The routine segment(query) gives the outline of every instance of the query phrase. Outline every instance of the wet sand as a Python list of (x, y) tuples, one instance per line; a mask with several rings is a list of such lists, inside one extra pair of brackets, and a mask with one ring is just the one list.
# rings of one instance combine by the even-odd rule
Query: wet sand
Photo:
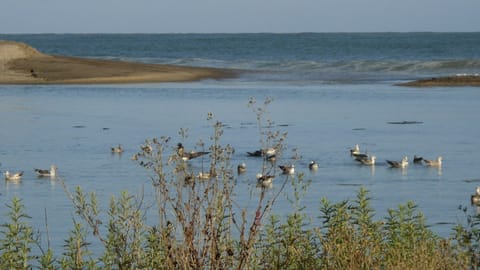
[(123, 83), (162, 82), (183, 82), (207, 79), (219, 79), (235, 77), (236, 72), (232, 70), (209, 68), (151, 64), (126, 62), (51, 55), (44, 54), (26, 44), (17, 42), (0, 40), (0, 84), (90, 84)]
[(437, 77), (426, 79), (417, 80), (410, 82), (398, 84), (400, 86), (423, 87), (433, 87), (438, 86), (442, 87), (472, 86), (480, 86), (480, 76), (472, 75), (464, 75), (460, 76)]

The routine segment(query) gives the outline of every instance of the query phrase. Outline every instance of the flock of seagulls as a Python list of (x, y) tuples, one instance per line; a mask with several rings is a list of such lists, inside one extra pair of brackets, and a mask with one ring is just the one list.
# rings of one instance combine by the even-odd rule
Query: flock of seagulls
[[(263, 157), (267, 161), (272, 162), (272, 163), (276, 161), (276, 148), (265, 148), (267, 149), (262, 149), (251, 152), (247, 152), (247, 156), (252, 157)], [(259, 173), (256, 175), (257, 183), (257, 187), (268, 188), (272, 187), (272, 185), (275, 175), (269, 174), (263, 174)], [(285, 165), (277, 165), (283, 175), (295, 175), (295, 164), (287, 164)], [(314, 171), (318, 170), (319, 166), (316, 161), (312, 160), (308, 165), (309, 170)], [(241, 174), (247, 171), (245, 163), (242, 163), (237, 166), (237, 173)]]
[[(365, 153), (361, 153), (360, 147), (357, 143), (350, 151), (351, 156), (362, 165), (370, 166), (374, 166), (376, 162), (376, 156)], [(211, 152), (205, 151), (186, 151), (182, 143), (177, 143), (177, 155), (184, 161), (186, 161), (209, 154)], [(254, 152), (247, 152), (247, 156), (254, 157), (262, 157), (266, 160), (272, 162), (276, 160), (276, 148), (268, 148), (252, 151)], [(275, 176), (273, 175), (257, 173), (256, 177), (257, 181), (257, 187), (266, 188), (272, 187)], [(418, 164), (422, 163), (426, 166), (431, 167), (441, 167), (443, 158), (440, 156), (433, 160), (425, 159), (421, 157), (414, 155), (413, 159), (413, 163)], [(57, 176), (57, 166), (51, 165), (50, 169), (33, 169), (38, 177), (49, 177), (53, 178)], [(21, 180), (24, 173), (23, 171), (13, 172), (7, 171), (4, 172), (4, 179), (7, 181), (17, 182)], [(408, 157), (404, 156), (401, 160), (397, 161), (391, 160), (386, 160), (386, 163), (393, 168), (405, 168), (409, 165)], [(278, 166), (282, 173), (286, 175), (294, 175), (295, 171), (294, 164), (288, 165), (280, 165)], [(471, 195), (471, 204), (480, 206), (480, 186), (478, 186), (474, 194)], [(237, 173), (240, 175), (247, 171), (247, 165), (243, 162), (237, 166)], [(119, 144), (115, 147), (111, 147), (111, 153), (116, 153), (120, 154), (124, 152), (123, 145)], [(314, 171), (318, 170), (319, 166), (317, 162), (313, 160), (308, 164), (309, 170)], [(210, 179), (213, 175), (210, 173), (199, 172), (198, 179)], [(142, 147), (142, 150), (147, 152), (153, 150)]]
[[(350, 151), (351, 156), (362, 165), (373, 166), (376, 164), (376, 156), (366, 153), (361, 153), (360, 147), (357, 143)], [(176, 152), (182, 161), (188, 161), (208, 154), (211, 152), (205, 151), (186, 151), (182, 143), (178, 143), (177, 146)], [(246, 153), (248, 157), (263, 157), (266, 161), (275, 162), (276, 160), (276, 148), (265, 148)], [(258, 173), (256, 176), (257, 182), (257, 186), (266, 188), (271, 186), (276, 175)], [(415, 155), (413, 158), (413, 162), (418, 164), (423, 162), (425, 166), (436, 167), (442, 167), (442, 157), (440, 156), (435, 160), (429, 160)], [(407, 155), (400, 160), (386, 160), (386, 163), (393, 168), (407, 168), (409, 161)], [(283, 175), (295, 175), (295, 166), (291, 164), (277, 166)], [(202, 172), (197, 175), (197, 179), (209, 179), (215, 176), (215, 174)], [(246, 164), (243, 162), (237, 165), (237, 174), (242, 174), (246, 172), (247, 168)], [(316, 161), (312, 160), (308, 165), (309, 170), (314, 171), (318, 170), (319, 166)], [(120, 144), (116, 147), (111, 148), (112, 153), (122, 153), (123, 149)], [(141, 148), (143, 151), (147, 151), (148, 149)]]
[[(57, 174), (57, 168), (55, 165), (51, 165), (50, 169), (34, 169), (34, 171), (37, 175), (39, 177), (48, 177), (55, 178)], [(24, 172), (22, 171), (12, 173), (8, 170), (4, 172), (4, 178), (6, 181), (17, 182), (21, 180), (23, 176)]]
[[(353, 148), (350, 149), (350, 153), (352, 157), (361, 164), (370, 166), (374, 166), (376, 162), (376, 156), (365, 153), (360, 153), (360, 148), (357, 143)], [(443, 160), (442, 156), (438, 156), (436, 160), (430, 160), (414, 155), (413, 163), (417, 164), (421, 164), (423, 162), (424, 165), (430, 167), (442, 167), (442, 160)], [(404, 156), (401, 160), (397, 161), (391, 160), (386, 160), (386, 162), (390, 167), (395, 168), (405, 168), (409, 165), (408, 157)]]

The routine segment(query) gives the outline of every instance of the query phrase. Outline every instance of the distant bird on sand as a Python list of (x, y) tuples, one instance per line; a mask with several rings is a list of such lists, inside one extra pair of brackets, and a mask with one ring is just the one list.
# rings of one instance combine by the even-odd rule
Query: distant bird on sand
[(431, 160), (423, 159), (424, 162), (426, 166), (437, 167), (441, 167), (442, 165), (442, 160), (443, 160), (442, 156), (438, 156), (436, 160)]
[(47, 177), (47, 176), (51, 177), (55, 177), (57, 173), (57, 167), (55, 165), (51, 165), (50, 170), (44, 169), (34, 169), (34, 170), (37, 174), (37, 176), (42, 177)]
[(400, 161), (396, 161), (386, 160), (387, 163), (393, 168), (406, 168), (408, 165), (408, 157), (406, 156)]
[(316, 162), (312, 160), (312, 162), (311, 160), (308, 166), (310, 170), (314, 171), (318, 170), (319, 166), (317, 162), (316, 164)]
[(114, 153), (122, 153), (124, 151), (122, 145), (120, 144), (116, 147), (111, 147), (111, 152)]
[(189, 152), (185, 152), (184, 145), (183, 147), (182, 143), (178, 143), (177, 146), (177, 153), (181, 158), (183, 161), (187, 161), (210, 153), (211, 152), (207, 152), (203, 151), (199, 152), (193, 151), (193, 150)]
[(23, 171), (14, 173), (10, 173), (9, 171), (5, 171), (4, 176), (6, 181), (16, 181), (21, 180), (21, 179), (23, 175)]
[(293, 164), (291, 165), (280, 165), (278, 166), (281, 170), (283, 174), (286, 174), (293, 175), (295, 171), (294, 165)]

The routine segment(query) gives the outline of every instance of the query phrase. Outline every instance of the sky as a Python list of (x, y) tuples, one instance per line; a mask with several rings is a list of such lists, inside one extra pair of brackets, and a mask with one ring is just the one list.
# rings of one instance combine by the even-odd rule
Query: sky
[(442, 32), (480, 32), (480, 0), (0, 0), (0, 33), (6, 34), (17, 33), (247, 33), (266, 32), (281, 33), (304, 32), (421, 32), (425, 31)]

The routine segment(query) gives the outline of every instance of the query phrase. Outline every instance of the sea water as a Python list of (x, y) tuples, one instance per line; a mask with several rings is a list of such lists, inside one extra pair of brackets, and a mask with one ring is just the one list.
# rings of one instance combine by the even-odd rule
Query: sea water
[[(432, 230), (444, 237), (451, 235), (454, 224), (465, 220), (458, 207), (469, 205), (471, 195), (480, 183), (479, 136), (480, 92), (478, 87), (443, 87), (421, 88), (399, 87), (396, 83), (425, 77), (477, 73), (480, 69), (480, 33), (332, 34), (220, 34), (110, 35), (0, 35), (0, 39), (7, 39), (25, 42), (45, 53), (152, 63), (232, 68), (242, 71), (238, 78), (184, 83), (162, 83), (107, 85), (0, 85), (0, 170), (25, 171), (21, 183), (0, 182), (1, 224), (7, 220), (8, 205), (15, 196), (21, 198), (35, 228), (45, 233), (47, 227), (53, 246), (60, 249), (71, 228), (72, 218), (79, 219), (60, 181), (36, 177), (33, 168), (47, 169), (52, 164), (57, 164), (59, 176), (71, 192), (77, 186), (99, 195), (102, 210), (107, 210), (109, 199), (125, 190), (143, 196), (152, 203), (154, 196), (148, 172), (130, 159), (144, 141), (155, 137), (168, 136), (193, 150), (199, 138), (208, 143), (213, 130), (210, 122), (206, 121), (209, 111), (224, 124), (223, 144), (231, 144), (235, 149), (233, 165), (246, 162), (249, 174), (239, 177), (236, 185), (237, 201), (248, 204), (260, 161), (245, 154), (261, 147), (256, 115), (246, 104), (253, 96), (260, 105), (266, 98), (273, 98), (265, 116), (273, 121), (273, 129), (288, 133), (285, 151), (277, 164), (295, 163), (297, 173), (304, 173), (311, 185), (301, 202), (312, 219), (319, 216), (320, 198), (325, 197), (333, 202), (354, 198), (360, 187), (368, 188), (378, 220), (387, 215), (387, 210), (412, 200), (419, 206)], [(412, 161), (414, 154), (433, 159), (442, 154), (444, 161), (442, 168), (429, 168), (411, 163), (405, 170), (390, 169), (384, 160), (399, 160), (406, 155)], [(355, 144), (377, 157), (377, 166), (360, 166), (348, 153)], [(289, 202), (281, 195), (272, 212), (282, 215), (289, 212)], [(110, 148), (122, 143), (125, 151), (122, 155), (111, 155)], [(320, 168), (315, 173), (308, 170), (310, 160), (318, 161)], [(189, 137), (183, 141), (177, 133), (182, 128), (188, 128)], [(291, 160), (295, 149), (300, 156), (299, 160)], [(201, 167), (201, 161), (193, 161), (194, 169)], [(275, 183), (281, 183), (283, 176), (278, 176)], [(281, 187), (274, 183), (273, 192)]]

